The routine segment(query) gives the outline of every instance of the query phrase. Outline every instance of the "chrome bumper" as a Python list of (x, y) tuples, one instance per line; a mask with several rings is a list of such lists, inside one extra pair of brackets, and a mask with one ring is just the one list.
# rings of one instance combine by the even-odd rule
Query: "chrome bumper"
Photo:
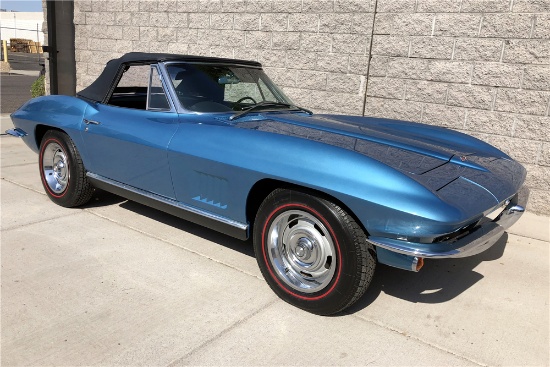
[(498, 241), (506, 230), (512, 226), (521, 216), (527, 203), (529, 194), (529, 190), (524, 187), (512, 198), (510, 202), (503, 210), (499, 216), (492, 221), (488, 221), (482, 224), (467, 235), (455, 241), (431, 243), (430, 244), (416, 243), (381, 237), (369, 237), (368, 241), (374, 245), (394, 252), (410, 256), (422, 258), (456, 258), (472, 256), (480, 253), (488, 249)]

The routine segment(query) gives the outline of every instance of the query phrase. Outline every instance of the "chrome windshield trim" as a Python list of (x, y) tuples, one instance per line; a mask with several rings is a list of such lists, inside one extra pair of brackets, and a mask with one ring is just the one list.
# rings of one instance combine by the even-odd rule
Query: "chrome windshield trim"
[(87, 177), (106, 183), (148, 198), (174, 207), (209, 219), (217, 221), (244, 231), (248, 230), (248, 224), (243, 223), (209, 212), (190, 206), (169, 198), (162, 196), (131, 186), (110, 179), (91, 172), (87, 172)]

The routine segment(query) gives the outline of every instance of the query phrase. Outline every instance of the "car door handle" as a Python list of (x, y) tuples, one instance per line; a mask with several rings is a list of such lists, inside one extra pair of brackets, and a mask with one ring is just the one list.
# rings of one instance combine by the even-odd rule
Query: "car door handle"
[(92, 120), (85, 119), (83, 120), (86, 125), (100, 125), (100, 122)]

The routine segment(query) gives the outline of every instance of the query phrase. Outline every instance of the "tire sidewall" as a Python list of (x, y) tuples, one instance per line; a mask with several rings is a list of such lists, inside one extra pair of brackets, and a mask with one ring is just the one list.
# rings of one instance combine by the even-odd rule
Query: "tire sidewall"
[[(65, 207), (70, 206), (74, 202), (75, 190), (73, 179), (77, 174), (76, 169), (74, 152), (70, 145), (67, 142), (69, 138), (63, 133), (55, 131), (51, 131), (46, 134), (42, 140), (39, 155), (39, 167), (42, 184), (49, 198), (57, 204)], [(43, 156), (46, 148), (50, 143), (55, 143), (59, 145), (67, 158), (68, 170), (68, 177), (66, 189), (61, 193), (56, 193), (52, 191), (48, 184), (44, 175), (43, 162)]]
[[(353, 239), (343, 224), (339, 215), (327, 201), (304, 193), (293, 191), (291, 195), (278, 195), (270, 196), (261, 206), (254, 225), (254, 247), (258, 263), (263, 275), (267, 282), (277, 295), (286, 301), (298, 307), (317, 314), (326, 314), (333, 313), (332, 309), (339, 309), (339, 305), (347, 302), (345, 295), (353, 293), (356, 286), (356, 279), (354, 279), (354, 270), (357, 266), (357, 261), (354, 250), (349, 246), (353, 246)], [(294, 209), (305, 211), (314, 216), (323, 224), (331, 235), (337, 256), (336, 267), (333, 278), (327, 286), (317, 292), (311, 293), (300, 292), (288, 286), (280, 279), (268, 258), (266, 242), (267, 233), (273, 221), (279, 214)]]

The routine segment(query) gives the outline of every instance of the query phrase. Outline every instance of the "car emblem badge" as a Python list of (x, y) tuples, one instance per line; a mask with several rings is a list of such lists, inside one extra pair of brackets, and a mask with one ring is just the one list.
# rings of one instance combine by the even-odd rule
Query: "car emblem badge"
[(461, 156), (460, 159), (462, 162), (466, 161), (467, 159), (467, 157), (465, 156)]

